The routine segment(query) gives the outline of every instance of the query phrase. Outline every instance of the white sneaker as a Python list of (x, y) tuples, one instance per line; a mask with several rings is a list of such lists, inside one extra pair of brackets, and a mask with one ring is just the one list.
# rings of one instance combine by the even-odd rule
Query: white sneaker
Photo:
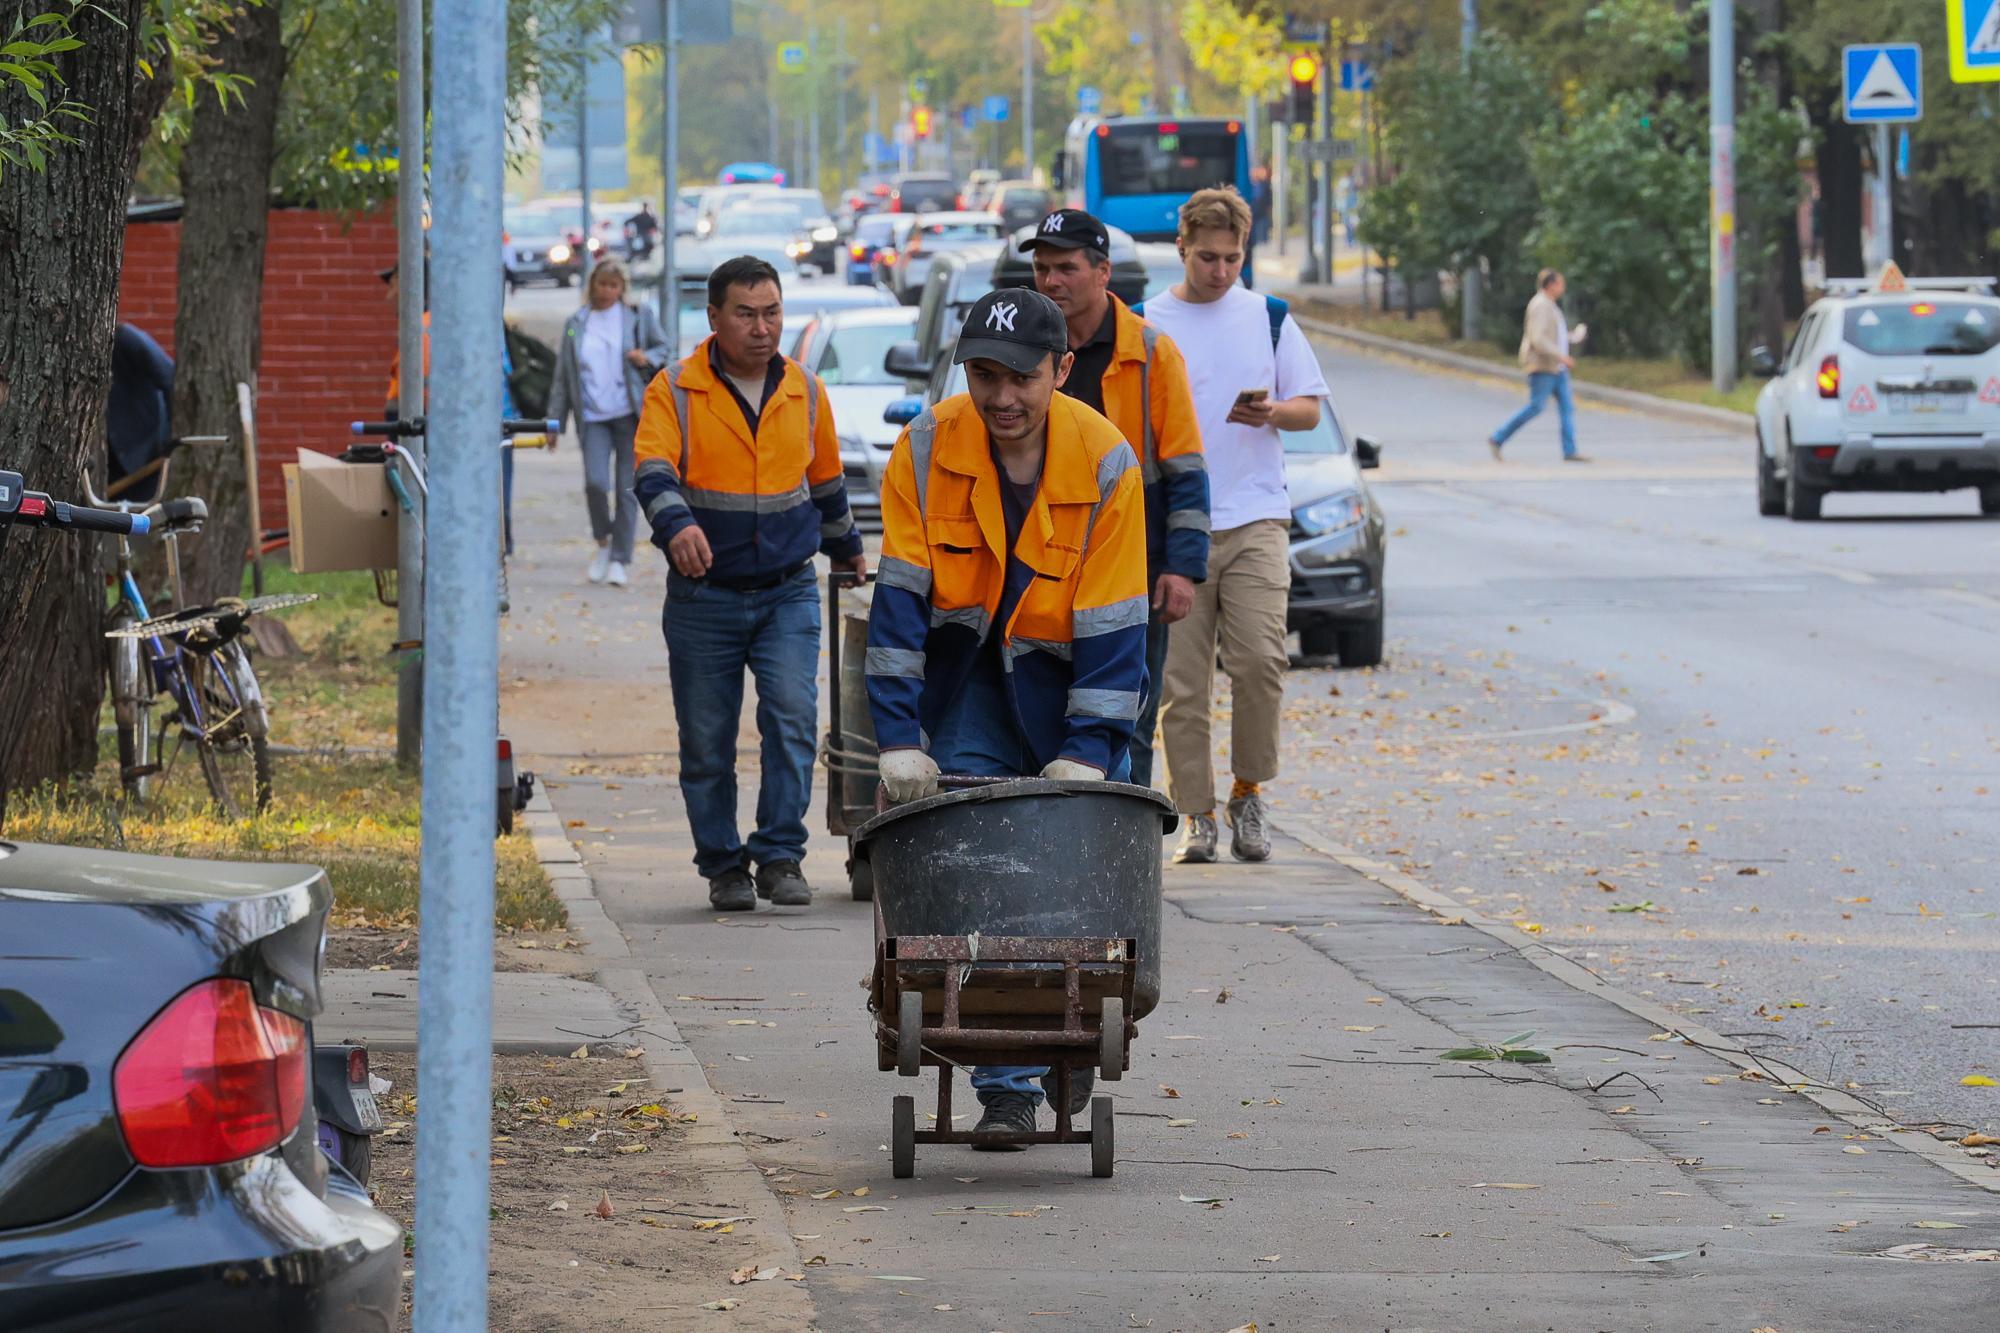
[(600, 583), (606, 580), (611, 563), (608, 547), (599, 547), (589, 566), (587, 577), (591, 583)]
[(626, 566), (622, 563), (613, 560), (608, 566), (605, 582), (610, 586), (622, 588), (628, 586), (628, 576)]

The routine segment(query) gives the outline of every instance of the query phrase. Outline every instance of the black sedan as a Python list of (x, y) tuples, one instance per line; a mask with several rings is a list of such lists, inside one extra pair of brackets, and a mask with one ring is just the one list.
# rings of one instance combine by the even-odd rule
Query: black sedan
[(503, 267), (506, 283), (513, 288), (532, 282), (550, 282), (558, 286), (569, 286), (576, 282), (586, 267), (581, 245), (580, 216), (576, 210), (565, 210), (560, 214), (553, 208), (532, 206), (506, 210), (503, 223)]
[(321, 1154), (310, 1078), (309, 1021), (320, 1011), (320, 968), (331, 889), (317, 867), (181, 860), (86, 849), (0, 842), (0, 959), (0, 1327), (9, 1330), (386, 1330), (396, 1323), (403, 1259), (402, 1230)]

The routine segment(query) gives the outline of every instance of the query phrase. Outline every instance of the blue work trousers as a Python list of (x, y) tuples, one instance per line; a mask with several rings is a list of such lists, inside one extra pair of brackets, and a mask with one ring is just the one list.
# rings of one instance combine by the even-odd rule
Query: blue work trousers
[[(733, 868), (804, 859), (814, 757), (821, 616), (816, 576), (810, 564), (776, 588), (736, 591), (670, 572), (663, 621), (679, 740), (679, 783), (696, 846), (695, 865), (709, 880)], [(738, 838), (736, 746), (746, 667), (756, 683), (761, 772), (755, 830), (746, 844)]]
[(1153, 786), (1154, 754), (1158, 714), (1170, 626), (1156, 618), (1148, 621), (1146, 647), (1147, 678), (1141, 706), (1129, 748), (1131, 782), (1141, 786)]
[(1528, 375), (1530, 401), (1491, 437), (1496, 446), (1503, 445), (1517, 431), (1544, 411), (1551, 395), (1556, 399), (1559, 415), (1562, 453), (1565, 458), (1573, 456), (1577, 453), (1575, 434), (1574, 407), (1569, 371), (1533, 372)]
[[(982, 657), (942, 718), (928, 750), (943, 775), (992, 776), (1035, 776), (1039, 771), (1025, 738), (1021, 735), (1000, 669), (988, 658)], [(982, 1105), (1000, 1094), (1014, 1093), (1027, 1096), (1039, 1106), (1044, 1094), (1038, 1082), (1050, 1073), (1047, 1067), (1007, 1067), (983, 1066), (972, 1069), (971, 1084)], [(1110, 777), (1114, 780), (1129, 780), (1130, 754), (1121, 757)]]

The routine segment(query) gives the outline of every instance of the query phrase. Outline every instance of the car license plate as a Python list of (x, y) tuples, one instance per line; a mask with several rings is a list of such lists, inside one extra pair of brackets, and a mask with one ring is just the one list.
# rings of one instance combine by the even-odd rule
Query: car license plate
[(1890, 412), (1898, 414), (1963, 414), (1966, 409), (1967, 394), (1954, 392), (1912, 391), (1886, 395)]
[(354, 1104), (362, 1132), (371, 1134), (380, 1131), (384, 1124), (379, 1108), (372, 1092), (367, 1088), (351, 1088), (350, 1094)]

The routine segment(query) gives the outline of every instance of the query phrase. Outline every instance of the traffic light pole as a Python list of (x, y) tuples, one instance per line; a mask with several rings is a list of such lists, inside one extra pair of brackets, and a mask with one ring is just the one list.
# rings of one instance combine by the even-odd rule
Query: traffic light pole
[(1023, 75), (1022, 98), (1022, 139), (1024, 160), (1022, 179), (1035, 180), (1036, 164), (1033, 154), (1034, 136), (1034, 64), (1032, 8), (1025, 5), (1022, 9), (1022, 53)]
[(663, 104), (662, 186), (666, 224), (661, 228), (662, 276), (658, 305), (662, 324), (671, 339), (678, 339), (679, 319), (676, 262), (676, 229), (674, 220), (678, 201), (678, 0), (662, 0)]
[[(1469, 342), (1477, 337), (1481, 318), (1482, 278), (1479, 255), (1468, 256), (1468, 262), (1461, 279), (1462, 313), (1462, 337)], [(1469, 77), (1472, 58), (1478, 35), (1477, 0), (1461, 0), (1461, 48), (1463, 73)]]
[[(1735, 389), (1737, 374), (1737, 283), (1735, 257), (1734, 90), (1735, 70), (1733, 16), (1733, 0), (1713, 0), (1710, 10), (1711, 178), (1711, 322), (1712, 386), (1717, 393), (1726, 394)], [(1886, 174), (1886, 161), (1878, 161), (1878, 175)], [(1886, 125), (1877, 143), (1887, 142)]]
[(1319, 175), (1319, 204), (1320, 253), (1323, 267), (1322, 280), (1330, 287), (1336, 284), (1334, 232), (1334, 160), (1333, 89), (1337, 68), (1333, 62), (1334, 52), (1330, 42), (1322, 49), (1318, 110), (1319, 136), (1322, 145)]
[[(428, 285), (424, 226), (426, 165), (424, 91), (425, 47), (422, 0), (399, 0), (397, 14), (399, 76), (397, 94), (399, 133), (397, 219), (398, 245), (398, 352), (401, 386), (397, 414), (406, 420), (424, 415), (426, 387), (423, 318)], [(397, 664), (397, 762), (404, 771), (416, 772), (421, 767), (423, 710), (424, 495), (412, 494), (408, 510), (399, 510), (397, 578), (398, 641), (402, 645)], [(425, 441), (420, 437), (406, 437), (401, 445), (420, 468), (425, 461)]]

